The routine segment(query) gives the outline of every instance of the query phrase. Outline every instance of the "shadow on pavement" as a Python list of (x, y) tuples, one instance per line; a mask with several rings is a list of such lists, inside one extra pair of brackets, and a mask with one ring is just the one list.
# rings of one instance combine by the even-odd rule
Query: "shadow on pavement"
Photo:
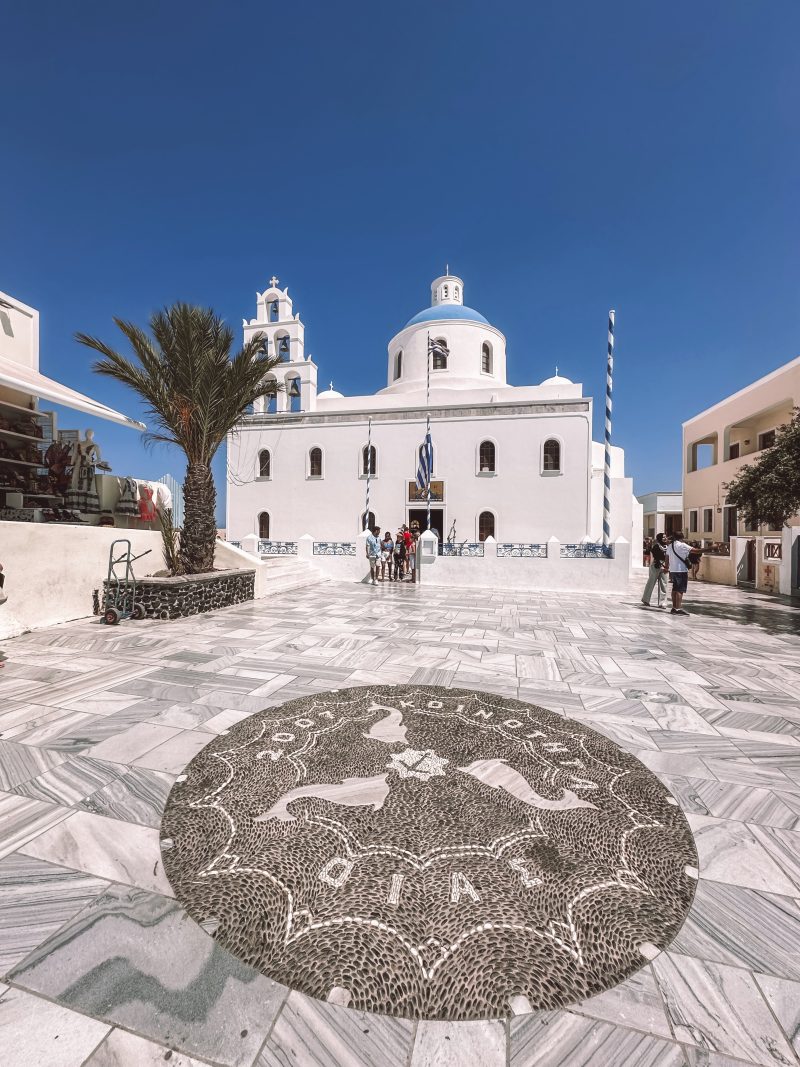
[(688, 594), (684, 605), (692, 616), (723, 620), (740, 624), (757, 626), (768, 633), (777, 635), (786, 634), (800, 634), (800, 610), (788, 602), (777, 599), (767, 607), (750, 604), (732, 605), (694, 599)]

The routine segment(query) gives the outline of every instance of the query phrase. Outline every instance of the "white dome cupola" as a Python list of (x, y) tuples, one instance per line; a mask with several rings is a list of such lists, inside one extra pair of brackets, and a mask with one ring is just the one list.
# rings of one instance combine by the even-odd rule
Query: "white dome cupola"
[(449, 270), (444, 275), (437, 278), (431, 283), (431, 306), (446, 305), (463, 305), (463, 280), (456, 276), (449, 274)]
[(446, 272), (431, 283), (431, 305), (413, 316), (389, 343), (387, 385), (383, 392), (411, 393), (427, 387), (428, 369), (428, 342), (436, 342), (439, 351), (431, 358), (430, 389), (494, 389), (506, 386), (505, 337), (478, 311), (464, 304), (464, 283), (460, 277), (451, 274)]

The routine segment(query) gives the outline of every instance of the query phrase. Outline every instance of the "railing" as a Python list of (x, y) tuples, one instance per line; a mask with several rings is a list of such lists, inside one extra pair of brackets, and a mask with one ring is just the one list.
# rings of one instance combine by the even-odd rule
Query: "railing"
[(456, 544), (445, 542), (439, 545), (439, 555), (446, 556), (484, 557), (484, 547), (483, 543), (466, 543)]
[(258, 543), (258, 551), (260, 555), (296, 555), (298, 551), (298, 546), (296, 541), (277, 541), (260, 539)]
[(703, 555), (711, 556), (730, 557), (730, 549), (731, 547), (729, 542), (720, 542), (703, 549)]
[(238, 540), (229, 540), (225, 542), (236, 548), (241, 549), (241, 542)]
[(313, 542), (313, 554), (320, 556), (356, 556), (356, 544), (353, 542)]
[(602, 544), (588, 542), (576, 544), (560, 544), (560, 558), (613, 558), (614, 554), (614, 548), (612, 544), (606, 550)]
[(547, 545), (540, 543), (498, 543), (496, 549), (497, 557), (547, 558)]

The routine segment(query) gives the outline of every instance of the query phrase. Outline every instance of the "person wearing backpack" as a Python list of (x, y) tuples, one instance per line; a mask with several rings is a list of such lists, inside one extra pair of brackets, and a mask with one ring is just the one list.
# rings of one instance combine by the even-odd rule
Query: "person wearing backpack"
[(687, 616), (688, 612), (682, 608), (682, 600), (687, 589), (689, 568), (691, 564), (691, 548), (683, 539), (683, 531), (677, 531), (672, 534), (667, 550), (670, 580), (672, 584), (672, 605), (671, 614), (675, 614)]

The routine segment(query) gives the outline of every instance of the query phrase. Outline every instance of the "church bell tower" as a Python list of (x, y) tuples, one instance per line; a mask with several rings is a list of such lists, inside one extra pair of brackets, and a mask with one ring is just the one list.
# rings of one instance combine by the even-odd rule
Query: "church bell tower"
[(304, 326), (297, 313), (292, 313), (292, 301), (288, 294), (288, 287), (280, 290), (278, 277), (270, 278), (270, 287), (257, 296), (257, 318), (243, 321), (244, 342), (248, 342), (259, 331), (267, 336), (267, 354), (282, 361), (271, 374), (282, 387), (274, 399), (263, 397), (255, 404), (255, 414), (264, 414), (267, 410), (279, 413), (315, 411), (316, 407), (317, 385), (317, 366), (304, 353)]

